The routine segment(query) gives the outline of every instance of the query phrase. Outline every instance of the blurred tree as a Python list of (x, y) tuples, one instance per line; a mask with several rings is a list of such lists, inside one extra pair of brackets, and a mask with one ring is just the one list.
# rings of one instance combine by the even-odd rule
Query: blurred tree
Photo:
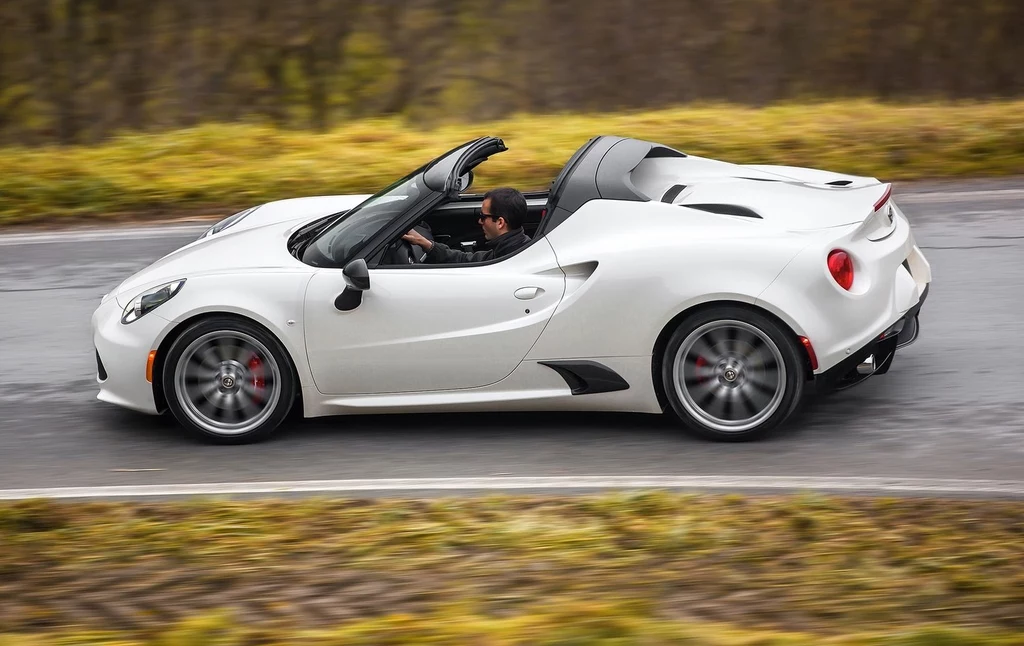
[(645, 109), (696, 101), (727, 101), (758, 106), (785, 100), (864, 96), (891, 100), (1020, 97), (1024, 87), (1024, 0), (291, 0), (1, 0), (0, 5), (0, 143), (94, 142), (124, 129), (165, 129), (213, 121), (262, 120), (280, 127), (326, 130), (348, 119), (372, 115), (402, 115), (419, 121), (487, 119), (522, 112), (594, 111)]

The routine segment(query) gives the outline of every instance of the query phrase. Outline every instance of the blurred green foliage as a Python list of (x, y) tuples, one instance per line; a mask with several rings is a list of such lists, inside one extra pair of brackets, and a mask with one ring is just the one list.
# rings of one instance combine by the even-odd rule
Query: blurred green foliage
[(927, 104), (896, 106), (867, 101), (780, 105), (761, 109), (717, 104), (654, 111), (562, 116), (523, 115), (485, 123), (418, 128), (399, 117), (361, 119), (319, 134), (264, 125), (212, 124), (158, 134), (125, 134), (93, 146), (0, 147), (0, 223), (14, 224), (88, 217), (115, 218), (125, 214), (218, 216), (265, 201), (307, 195), (371, 193), (453, 146), (483, 134), (501, 136), (511, 149), (480, 166), (474, 191), (508, 183), (524, 190), (545, 189), (574, 150), (596, 134), (617, 134), (662, 142), (689, 153), (739, 163), (770, 163), (816, 167), (891, 180), (1021, 173), (1024, 167), (1024, 100), (993, 103)]

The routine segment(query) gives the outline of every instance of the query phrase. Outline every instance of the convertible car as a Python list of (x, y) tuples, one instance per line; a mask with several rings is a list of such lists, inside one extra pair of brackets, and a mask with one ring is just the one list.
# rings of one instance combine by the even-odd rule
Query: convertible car
[(527, 192), (529, 244), (497, 260), (464, 264), (432, 264), (401, 236), (412, 229), (455, 248), (472, 249), (484, 242), (479, 222), (483, 195), (469, 193), (477, 166), (507, 149), (501, 138), (480, 137), (443, 154), (373, 195), (307, 197), (272, 202), (241, 211), (212, 226), (203, 236), (149, 265), (103, 297), (92, 318), (100, 400), (150, 414), (172, 413), (184, 428), (212, 442), (241, 443), (267, 438), (293, 411), (306, 417), (377, 413), (504, 411), (611, 411), (669, 415), (683, 427), (708, 439), (730, 441), (758, 439), (790, 418), (806, 394), (841, 390), (888, 371), (898, 349), (915, 340), (932, 273), (888, 184), (871, 178), (797, 167), (735, 164), (686, 154), (666, 145), (616, 136), (596, 136), (577, 149), (544, 192)]

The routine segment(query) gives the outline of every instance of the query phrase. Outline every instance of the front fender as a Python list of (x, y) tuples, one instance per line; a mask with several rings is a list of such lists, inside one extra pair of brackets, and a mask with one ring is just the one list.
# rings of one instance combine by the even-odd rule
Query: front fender
[(306, 287), (314, 272), (304, 271), (257, 270), (234, 274), (219, 274), (190, 277), (180, 293), (153, 311), (173, 323), (172, 327), (191, 319), (208, 314), (232, 314), (253, 320), (269, 330), (285, 347), (296, 369), (301, 384), (312, 383), (306, 354), (303, 333), (303, 304)]

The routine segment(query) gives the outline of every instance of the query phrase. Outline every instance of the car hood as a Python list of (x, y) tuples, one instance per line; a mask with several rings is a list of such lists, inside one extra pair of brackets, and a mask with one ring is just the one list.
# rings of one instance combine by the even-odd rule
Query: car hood
[(216, 226), (211, 227), (210, 235), (221, 235), (227, 232), (237, 232), (247, 229), (261, 227), (269, 224), (296, 223), (300, 226), (305, 222), (327, 215), (340, 212), (352, 208), (371, 196), (367, 195), (344, 195), (314, 196), (281, 200), (267, 203), (254, 207), (222, 232), (211, 233)]
[(114, 296), (122, 308), (143, 291), (170, 281), (202, 275), (274, 269), (310, 270), (311, 268), (289, 254), (286, 242), (296, 230), (316, 219), (352, 208), (366, 199), (368, 195), (345, 195), (289, 199), (265, 204), (257, 207), (227, 228), (213, 234), (208, 233), (164, 256), (126, 279), (107, 296)]

